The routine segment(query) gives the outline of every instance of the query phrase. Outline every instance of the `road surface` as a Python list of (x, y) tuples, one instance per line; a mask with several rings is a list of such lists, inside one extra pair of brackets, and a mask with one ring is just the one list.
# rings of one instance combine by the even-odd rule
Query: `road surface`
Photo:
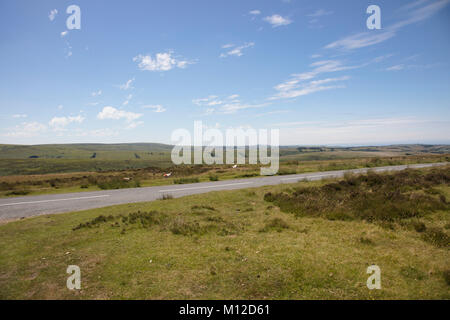
[(164, 195), (171, 195), (174, 197), (181, 197), (189, 195), (198, 194), (214, 191), (239, 189), (281, 184), (282, 183), (294, 183), (304, 179), (311, 180), (318, 180), (326, 178), (336, 178), (341, 177), (346, 173), (366, 173), (369, 169), (376, 172), (395, 171), (399, 171), (408, 168), (422, 168), (445, 165), (449, 163), (435, 163), (431, 164), (422, 164), (393, 166), (368, 169), (359, 169), (332, 171), (280, 176), (270, 176), (264, 177), (191, 184), (159, 186), (140, 188), (111, 190), (65, 194), (34, 196), (0, 199), (0, 221), (6, 221), (46, 214), (51, 214), (85, 210), (90, 209), (122, 204), (152, 201), (159, 199)]

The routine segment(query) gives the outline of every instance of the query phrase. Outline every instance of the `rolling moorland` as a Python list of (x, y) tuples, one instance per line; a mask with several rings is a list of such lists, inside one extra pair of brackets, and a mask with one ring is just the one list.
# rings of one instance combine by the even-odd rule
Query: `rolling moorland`
[[(448, 233), (450, 228), (450, 165), (445, 167), (378, 174), (370, 172), (366, 175), (346, 175), (343, 179), (317, 181), (233, 191), (224, 191), (173, 199), (169, 197), (152, 202), (117, 206), (66, 214), (41, 216), (0, 225), (0, 298), (5, 299), (313, 299), (450, 299), (450, 242)], [(67, 265), (80, 265), (82, 286), (80, 292), (66, 289)], [(366, 268), (374, 263), (381, 268), (382, 290), (368, 290)]]
[[(232, 165), (191, 165), (173, 166), (170, 159), (171, 145), (143, 144), (119, 144), (113, 145), (91, 144), (23, 146), (13, 145), (0, 145), (0, 197), (8, 197), (57, 193), (64, 193), (150, 186), (169, 184), (178, 184), (252, 177), (259, 176), (259, 165), (241, 165), (233, 170)], [(280, 148), (280, 175), (321, 171), (361, 168), (367, 168), (392, 165), (449, 161), (450, 146), (442, 145), (397, 145), (380, 147), (307, 147), (295, 146)], [(163, 173), (172, 172), (171, 178), (164, 178)]]

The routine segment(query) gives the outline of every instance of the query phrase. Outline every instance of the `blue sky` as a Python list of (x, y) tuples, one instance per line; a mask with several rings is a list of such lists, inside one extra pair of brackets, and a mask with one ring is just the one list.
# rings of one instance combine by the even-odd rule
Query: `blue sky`
[[(280, 128), (280, 144), (327, 145), (357, 145), (403, 143), (450, 143), (450, 0), (368, 1), (361, 0), (329, 1), (272, 0), (268, 1), (211, 1), (143, 1), (35, 1), (9, 0), (0, 2), (0, 143), (17, 144), (99, 142), (158, 142), (169, 143), (172, 131), (179, 128), (193, 129), (194, 120), (202, 120), (205, 126), (223, 129), (233, 127)], [(67, 7), (74, 4), (81, 8), (81, 30), (66, 30)], [(369, 30), (366, 25), (368, 6), (373, 4), (381, 8), (382, 30)]]

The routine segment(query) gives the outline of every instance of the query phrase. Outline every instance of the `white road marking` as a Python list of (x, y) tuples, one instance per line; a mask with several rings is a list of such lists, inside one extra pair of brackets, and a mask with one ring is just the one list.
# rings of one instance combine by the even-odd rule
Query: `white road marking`
[(280, 180), (284, 181), (292, 180), (305, 179), (321, 177), (324, 177), (337, 176), (340, 174), (328, 174), (326, 175), (319, 175), (309, 176), (305, 176), (290, 178), (286, 178)]
[(248, 184), (252, 184), (255, 182), (246, 182), (244, 183), (225, 184), (224, 184), (212, 186), (196, 187), (187, 188), (177, 189), (172, 189), (162, 190), (158, 191), (161, 193), (166, 192), (173, 192), (189, 190), (197, 189), (216, 188), (230, 186), (244, 185)]
[(12, 206), (16, 205), (33, 204), (39, 203), (54, 202), (63, 201), (78, 200), (93, 199), (97, 198), (108, 197), (111, 195), (102, 195), (100, 196), (81, 197), (75, 198), (60, 199), (48, 200), (35, 201), (25, 202), (12, 203), (4, 204), (0, 204), (0, 207), (5, 206)]

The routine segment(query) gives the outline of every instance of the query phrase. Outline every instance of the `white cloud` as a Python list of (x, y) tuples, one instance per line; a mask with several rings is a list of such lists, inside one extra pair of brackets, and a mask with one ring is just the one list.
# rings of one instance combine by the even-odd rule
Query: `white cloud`
[(280, 84), (274, 88), (280, 92), (270, 98), (270, 100), (283, 99), (289, 99), (307, 95), (317, 92), (328, 90), (341, 88), (345, 88), (345, 85), (340, 84), (338, 85), (325, 85), (334, 82), (339, 82), (344, 81), (350, 78), (345, 76), (346, 77), (334, 78), (330, 78), (312, 81), (305, 83), (298, 84), (298, 82), (292, 81), (287, 82), (289, 83)]
[(133, 79), (129, 79), (126, 83), (119, 86), (119, 88), (122, 90), (126, 90), (134, 88), (132, 86), (133, 81), (134, 83), (135, 78), (131, 78)]
[(261, 14), (261, 11), (259, 10), (253, 10), (249, 12), (251, 15), (257, 15)]
[(63, 109), (63, 105), (59, 105), (57, 106), (58, 110), (62, 110)]
[(324, 48), (328, 48), (326, 49), (340, 48), (348, 50), (356, 49), (373, 45), (383, 42), (395, 36), (395, 32), (391, 30), (387, 30), (379, 33), (377, 32), (373, 33), (365, 32), (356, 34), (339, 40), (329, 44)]
[(226, 44), (221, 46), (223, 47), (221, 48), (225, 49), (230, 48), (234, 46), (234, 44)]
[(133, 122), (135, 121), (131, 122), (124, 128), (129, 129), (133, 129), (138, 127), (139, 126), (143, 125), (145, 123), (142, 121)]
[(395, 65), (387, 68), (386, 70), (389, 71), (399, 71), (405, 69), (405, 65), (401, 64), (397, 65)]
[(16, 126), (13, 128), (8, 130), (8, 132), (3, 136), (19, 138), (33, 137), (38, 135), (46, 131), (47, 127), (43, 124), (36, 122), (25, 122), (20, 125)]
[(207, 105), (214, 100), (218, 98), (218, 96), (214, 95), (210, 95), (209, 97), (205, 98), (201, 98), (192, 100), (193, 103), (199, 106), (206, 105)]
[(86, 119), (80, 115), (77, 116), (61, 117), (55, 117), (50, 120), (49, 125), (51, 127), (55, 129), (56, 130), (60, 130), (62, 129), (71, 123), (81, 123)]
[(442, 136), (449, 136), (450, 132), (450, 128), (449, 121), (439, 121), (427, 119), (420, 119), (409, 117), (385, 118), (361, 119), (342, 121), (331, 121), (327, 122), (321, 121), (281, 123), (273, 124), (273, 126), (280, 127), (287, 127), (280, 129), (280, 143), (285, 144), (326, 145), (357, 144), (366, 145), (370, 143), (376, 144), (395, 143), (418, 143), (428, 140), (442, 140)]
[(197, 105), (206, 107), (206, 115), (209, 115), (215, 113), (230, 114), (235, 113), (240, 110), (253, 108), (257, 108), (264, 107), (270, 103), (258, 104), (253, 104), (243, 103), (237, 99), (240, 96), (236, 94), (230, 96), (225, 99), (221, 100), (218, 96), (212, 95), (206, 98), (196, 99), (193, 100), (193, 103)]
[(246, 104), (241, 103), (238, 101), (233, 101), (233, 102), (222, 105), (218, 111), (221, 113), (227, 114), (231, 114), (235, 113), (240, 110), (246, 109), (259, 108), (264, 107), (268, 105), (268, 103), (262, 104)]
[[(430, 17), (445, 7), (450, 3), (450, 0), (439, 0), (431, 3), (420, 0), (412, 4), (406, 5), (400, 8), (400, 11), (405, 11), (408, 16), (396, 23), (385, 28), (379, 32), (364, 32), (349, 36), (329, 44), (324, 48), (331, 49), (338, 49), (351, 50), (374, 45), (385, 41), (394, 37), (400, 29), (408, 25), (422, 21)], [(428, 4), (419, 8), (417, 7), (424, 4), (424, 3)], [(410, 10), (414, 8), (418, 9)]]
[(100, 96), (102, 94), (102, 90), (100, 90), (98, 91), (92, 92), (91, 95), (93, 97)]
[[(348, 76), (333, 78), (329, 78), (317, 80), (311, 80), (323, 73), (329, 73), (343, 71), (362, 67), (360, 66), (345, 66), (341, 61), (333, 60), (323, 60), (312, 63), (310, 66), (315, 68), (311, 71), (292, 75), (292, 78), (274, 87), (279, 92), (268, 99), (270, 100), (283, 99), (288, 99), (306, 95), (313, 93), (332, 89), (343, 88), (346, 86), (338, 83), (348, 80)], [(329, 85), (331, 83), (337, 83), (339, 84)]]
[(161, 113), (166, 111), (166, 110), (163, 106), (159, 105), (147, 105), (142, 107), (145, 109), (153, 109), (153, 112), (157, 113)]
[(283, 17), (277, 14), (274, 15), (265, 17), (263, 20), (271, 24), (273, 28), (274, 27), (277, 27), (291, 24), (293, 22), (288, 18)]
[(111, 106), (105, 106), (101, 112), (97, 115), (97, 118), (101, 120), (109, 119), (118, 120), (122, 119), (126, 119), (127, 122), (131, 122), (138, 119), (143, 116), (142, 115), (142, 114), (135, 113), (121, 110), (119, 110)]
[(54, 10), (51, 10), (48, 16), (49, 20), (52, 21), (55, 19), (58, 12), (58, 10), (56, 9), (52, 9)]
[(17, 119), (18, 118), (26, 118), (27, 116), (27, 114), (16, 114), (12, 115), (12, 117)]
[(138, 66), (141, 70), (150, 71), (168, 71), (174, 68), (186, 68), (188, 64), (192, 64), (195, 62), (185, 60), (181, 60), (173, 56), (173, 53), (169, 51), (165, 53), (157, 53), (153, 59), (151, 55), (139, 55), (133, 58), (133, 61), (138, 62)]
[(65, 37), (68, 33), (68, 31), (64, 31), (63, 32), (62, 31), (60, 35), (62, 36), (60, 37)]
[[(221, 54), (220, 57), (223, 58), (230, 56), (238, 56), (238, 57), (243, 55), (243, 52), (242, 52), (244, 49), (249, 48), (254, 46), (254, 42), (248, 42), (243, 45), (235, 47), (232, 46), (227, 48), (232, 48), (232, 49), (226, 52)], [(224, 48), (224, 46), (221, 47)]]
[(128, 105), (133, 96), (134, 95), (130, 94), (126, 97), (126, 99), (123, 103), (122, 105), (124, 106)]

